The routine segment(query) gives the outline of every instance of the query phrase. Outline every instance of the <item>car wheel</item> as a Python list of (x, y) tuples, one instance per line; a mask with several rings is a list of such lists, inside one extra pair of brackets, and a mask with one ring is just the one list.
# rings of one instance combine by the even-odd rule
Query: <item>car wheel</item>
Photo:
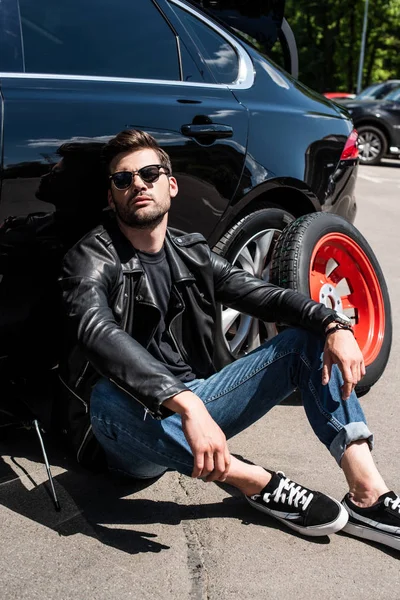
[(314, 213), (297, 219), (282, 234), (275, 247), (271, 275), (272, 282), (283, 287), (293, 289), (310, 296), (316, 301), (344, 313), (352, 319), (355, 336), (363, 354), (367, 373), (356, 388), (359, 395), (366, 393), (382, 374), (388, 361), (392, 338), (392, 325), (389, 295), (383, 274), (375, 255), (366, 240), (355, 227), (339, 216), (322, 213)]
[(359, 136), (358, 138), (359, 156), (361, 164), (374, 165), (379, 163), (387, 151), (387, 141), (383, 132), (377, 128), (369, 125), (365, 125), (357, 128)]
[[(264, 204), (243, 217), (234, 224), (214, 247), (214, 251), (221, 255), (233, 264), (264, 280), (269, 281), (272, 254), (276, 243), (283, 229), (294, 220), (293, 215), (279, 208)], [(219, 309), (218, 320), (222, 329), (227, 346), (233, 356), (237, 358), (246, 354), (277, 333), (275, 325), (271, 323), (265, 323), (227, 307), (220, 306)]]

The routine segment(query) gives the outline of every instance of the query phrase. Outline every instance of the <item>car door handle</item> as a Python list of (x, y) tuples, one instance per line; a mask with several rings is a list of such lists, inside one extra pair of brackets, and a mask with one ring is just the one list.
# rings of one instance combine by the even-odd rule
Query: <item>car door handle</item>
[(233, 136), (233, 128), (230, 126), (218, 124), (208, 123), (206, 124), (186, 124), (181, 126), (181, 131), (183, 135), (190, 137), (211, 137), (215, 139), (228, 138)]

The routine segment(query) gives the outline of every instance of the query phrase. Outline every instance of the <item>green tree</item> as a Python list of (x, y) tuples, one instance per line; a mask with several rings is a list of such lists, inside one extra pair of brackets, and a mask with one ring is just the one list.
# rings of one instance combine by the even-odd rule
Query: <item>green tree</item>
[[(331, 90), (355, 92), (357, 79), (365, 0), (354, 0), (347, 2), (340, 0), (325, 0), (321, 2), (314, 0), (286, 0), (285, 15), (295, 35), (299, 53), (299, 79), (311, 87), (321, 92)], [(369, 3), (369, 12), (365, 58), (363, 73), (363, 87), (377, 81), (400, 77), (400, 0), (374, 0)]]

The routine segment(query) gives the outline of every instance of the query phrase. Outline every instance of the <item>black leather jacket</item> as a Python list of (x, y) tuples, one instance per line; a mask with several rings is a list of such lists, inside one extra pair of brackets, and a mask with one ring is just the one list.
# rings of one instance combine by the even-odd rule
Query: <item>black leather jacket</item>
[[(160, 313), (135, 250), (113, 221), (93, 230), (68, 252), (64, 261), (61, 283), (64, 305), (67, 316), (67, 329), (70, 340), (69, 351), (63, 366), (64, 380), (72, 392), (82, 396), (81, 388), (93, 374), (107, 377), (126, 392), (156, 418), (162, 418), (172, 413), (161, 405), (169, 398), (187, 388), (146, 350), (159, 321)], [(323, 333), (323, 321), (332, 311), (296, 292), (280, 288), (260, 280), (233, 266), (224, 259), (211, 251), (204, 237), (198, 233), (185, 234), (169, 229), (165, 241), (165, 248), (172, 275), (172, 295), (170, 304), (169, 329), (178, 351), (199, 378), (206, 378), (231, 360), (217, 323), (217, 302), (265, 321), (303, 326), (317, 332)]]

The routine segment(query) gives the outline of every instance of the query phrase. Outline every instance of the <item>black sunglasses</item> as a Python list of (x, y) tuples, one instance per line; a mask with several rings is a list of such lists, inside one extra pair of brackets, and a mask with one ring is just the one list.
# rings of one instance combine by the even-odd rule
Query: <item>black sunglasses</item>
[[(113, 174), (109, 177), (113, 182), (115, 187), (119, 190), (126, 190), (131, 186), (135, 175), (139, 175), (143, 182), (148, 183), (153, 183), (157, 181), (161, 174), (171, 175), (168, 169), (162, 165), (148, 165), (136, 171), (120, 171)], [(164, 172), (160, 173), (160, 169), (164, 169)]]

